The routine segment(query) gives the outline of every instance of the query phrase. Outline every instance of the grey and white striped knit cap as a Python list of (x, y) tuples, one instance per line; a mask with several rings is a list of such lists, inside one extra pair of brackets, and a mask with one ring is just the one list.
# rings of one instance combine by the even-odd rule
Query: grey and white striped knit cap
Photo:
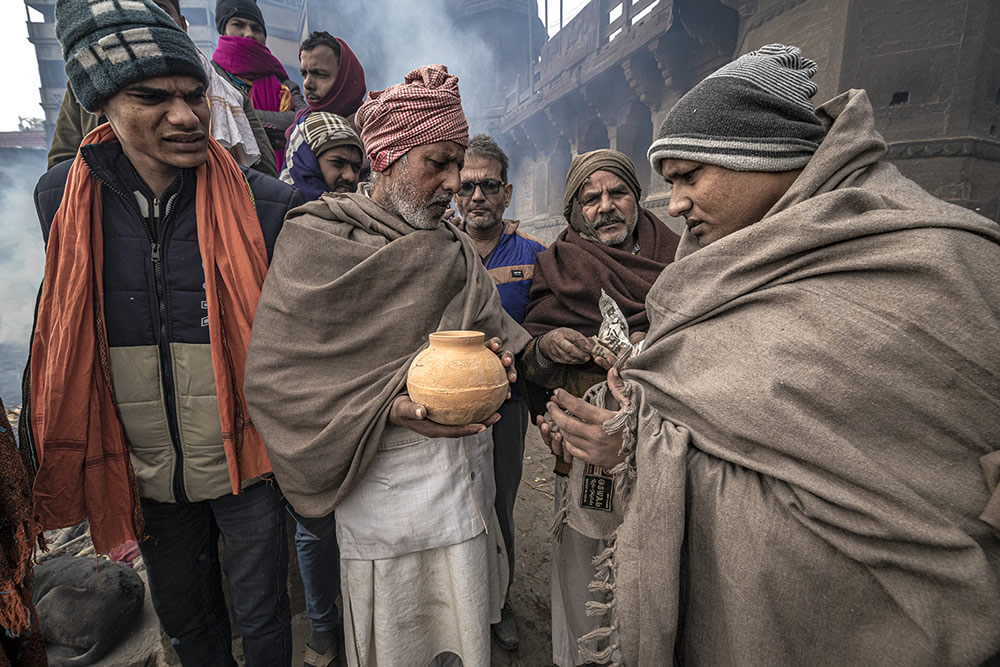
[(658, 173), (662, 159), (679, 159), (714, 165), (735, 171), (768, 172), (791, 171), (805, 166), (824, 138), (825, 130), (815, 112), (811, 99), (819, 89), (812, 79), (817, 70), (816, 63), (802, 55), (798, 47), (770, 44), (740, 57), (707, 77), (681, 98), (666, 116), (647, 154), (651, 164)]
[(161, 9), (149, 0), (57, 0), (55, 11), (55, 33), (62, 47), (67, 77), (74, 93), (83, 108), (92, 112), (103, 102), (126, 86), (139, 81), (162, 76), (185, 75), (193, 77), (207, 84), (207, 77), (194, 44), (184, 31)]

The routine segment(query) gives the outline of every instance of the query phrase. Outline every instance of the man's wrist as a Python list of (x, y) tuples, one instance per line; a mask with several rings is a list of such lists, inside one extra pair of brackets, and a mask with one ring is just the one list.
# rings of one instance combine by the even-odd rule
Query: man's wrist
[(535, 359), (538, 366), (544, 369), (550, 369), (555, 365), (553, 361), (546, 356), (542, 350), (541, 342), (544, 337), (544, 335), (538, 337), (535, 344)]

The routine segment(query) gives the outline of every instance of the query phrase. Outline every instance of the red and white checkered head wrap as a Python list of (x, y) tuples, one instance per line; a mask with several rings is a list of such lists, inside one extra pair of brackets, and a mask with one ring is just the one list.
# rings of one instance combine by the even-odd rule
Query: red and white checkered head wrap
[(419, 67), (407, 74), (403, 84), (393, 85), (382, 91), (371, 91), (354, 118), (374, 171), (381, 172), (412, 148), (447, 140), (453, 141), (464, 147), (468, 147), (468, 122), (462, 109), (457, 77), (448, 73), (447, 66), (436, 64)]

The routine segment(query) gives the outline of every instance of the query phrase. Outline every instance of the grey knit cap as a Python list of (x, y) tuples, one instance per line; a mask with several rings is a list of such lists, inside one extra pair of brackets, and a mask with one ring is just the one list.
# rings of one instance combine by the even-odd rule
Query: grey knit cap
[(825, 130), (815, 112), (811, 99), (819, 89), (811, 79), (818, 69), (816, 63), (802, 55), (798, 47), (771, 44), (744, 55), (708, 76), (680, 99), (666, 116), (647, 154), (651, 165), (659, 173), (662, 159), (679, 159), (714, 165), (735, 171), (768, 172), (791, 171), (805, 166), (824, 138)]
[(175, 22), (150, 0), (57, 0), (55, 12), (55, 32), (63, 50), (66, 73), (73, 92), (84, 109), (92, 112), (103, 102), (126, 86), (139, 81), (162, 76), (185, 75), (194, 77), (207, 85), (207, 77), (195, 46), (189, 37)]

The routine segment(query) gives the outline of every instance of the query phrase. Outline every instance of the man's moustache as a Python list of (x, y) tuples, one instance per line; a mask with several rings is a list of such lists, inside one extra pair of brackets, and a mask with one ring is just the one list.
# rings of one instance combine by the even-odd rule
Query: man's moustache
[(618, 223), (622, 223), (626, 222), (624, 215), (619, 213), (615, 214), (606, 214), (599, 217), (595, 224), (595, 229), (611, 224)]

